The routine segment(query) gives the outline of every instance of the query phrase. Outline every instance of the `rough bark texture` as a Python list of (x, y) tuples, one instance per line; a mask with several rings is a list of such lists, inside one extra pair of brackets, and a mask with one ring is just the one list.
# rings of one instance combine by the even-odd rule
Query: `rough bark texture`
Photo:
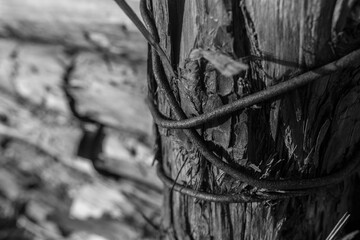
[[(169, 55), (177, 69), (185, 78), (174, 80), (171, 84), (186, 114), (191, 116), (208, 111), (251, 93), (288, 79), (292, 76), (336, 59), (359, 47), (359, 4), (352, 1), (309, 0), (305, 1), (261, 1), (255, 0), (233, 1), (222, 0), (204, 1), (153, 1), (152, 6), (162, 46)], [(325, 76), (311, 85), (285, 95), (281, 99), (241, 111), (231, 116), (204, 126), (200, 131), (210, 147), (226, 161), (246, 166), (269, 177), (304, 178), (327, 174), (346, 161), (345, 156), (357, 148), (360, 138), (360, 87), (360, 68), (356, 67)], [(346, 211), (352, 214), (346, 232), (359, 228), (358, 222), (359, 209), (356, 205), (359, 201), (358, 191), (359, 177), (354, 175), (343, 183), (312, 196), (271, 202), (242, 204), (222, 204), (203, 202), (169, 191), (165, 192), (163, 228), (168, 239), (324, 239)], [(244, 185), (230, 178), (206, 162), (181, 131), (160, 129), (164, 167), (169, 175), (188, 185), (196, 189), (215, 192), (235, 192)], [(250, 54), (260, 56), (264, 54), (294, 63), (290, 66), (265, 61), (252, 62), (247, 73), (232, 78), (221, 76), (207, 61), (193, 61), (188, 59), (190, 51), (195, 48), (216, 49), (239, 58)], [(171, 116), (168, 103), (159, 92), (159, 102), (161, 113)]]

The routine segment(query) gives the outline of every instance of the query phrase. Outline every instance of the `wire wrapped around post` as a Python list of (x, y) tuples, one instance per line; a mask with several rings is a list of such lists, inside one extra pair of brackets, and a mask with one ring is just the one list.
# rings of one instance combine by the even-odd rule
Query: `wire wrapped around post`
[[(129, 13), (132, 8), (122, 8), (130, 17), (148, 40), (149, 36), (156, 42), (151, 42), (151, 56), (152, 62), (151, 66), (157, 86), (162, 90), (176, 119), (167, 119), (158, 112), (150, 93), (149, 98), (149, 107), (156, 123), (160, 126), (166, 128), (181, 128), (190, 140), (197, 148), (204, 158), (216, 167), (220, 169), (233, 178), (254, 187), (261, 189), (266, 189), (266, 193), (262, 196), (257, 194), (247, 195), (245, 192), (236, 194), (219, 195), (210, 193), (203, 193), (184, 186), (177, 183), (166, 175), (163, 170), (161, 161), (158, 164), (158, 173), (165, 185), (181, 193), (197, 198), (209, 201), (222, 202), (241, 202), (280, 199), (297, 196), (309, 195), (322, 189), (338, 183), (342, 181), (356, 170), (360, 164), (359, 158), (360, 151), (350, 156), (346, 164), (341, 169), (326, 176), (318, 177), (307, 179), (286, 179), (282, 180), (260, 179), (255, 176), (248, 170), (241, 166), (233, 167), (215, 155), (207, 146), (205, 142), (193, 127), (206, 123), (222, 116), (229, 115), (243, 108), (262, 102), (267, 101), (312, 82), (320, 77), (350, 66), (360, 62), (360, 50), (355, 51), (340, 59), (317, 69), (308, 72), (289, 80), (243, 98), (207, 113), (191, 118), (187, 118), (176, 99), (170, 86), (164, 71), (162, 63), (166, 63), (167, 69), (170, 64), (167, 64), (168, 58), (164, 59), (163, 50), (159, 51), (159, 39), (156, 27), (150, 15), (146, 5), (146, 0), (141, 0), (140, 9), (146, 28), (142, 24), (140, 21), (134, 21), (134, 15)], [(172, 78), (177, 77), (174, 71), (169, 71)], [(126, 2), (123, 0), (114, 0), (117, 2)], [(147, 29), (144, 34), (144, 29)]]

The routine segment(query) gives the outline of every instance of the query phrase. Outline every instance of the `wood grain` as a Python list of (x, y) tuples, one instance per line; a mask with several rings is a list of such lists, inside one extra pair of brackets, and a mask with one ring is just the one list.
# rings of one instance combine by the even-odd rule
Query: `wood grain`
[[(348, 12), (334, 6), (347, 6), (347, 1), (318, 1), (296, 2), (247, 0), (238, 2), (226, 1), (186, 1), (153, 3), (153, 10), (162, 44), (184, 78), (169, 80), (185, 112), (190, 116), (205, 112), (281, 81), (285, 81), (293, 75), (339, 58), (343, 46), (331, 44), (332, 26), (340, 19), (346, 18)], [(210, 124), (205, 124), (201, 132), (209, 147), (226, 161), (246, 166), (252, 171), (259, 171), (267, 177), (306, 178), (329, 171), (344, 161), (344, 156), (354, 149), (360, 138), (358, 113), (353, 109), (360, 109), (357, 84), (359, 80), (359, 69), (354, 67), (325, 77), (316, 83), (282, 96), (281, 100), (245, 110)], [(347, 208), (354, 209), (357, 202), (351, 197), (356, 185), (353, 179), (345, 182), (345, 191), (336, 186), (329, 191), (321, 192), (316, 196), (285, 200), (273, 203), (227, 204), (207, 203), (172, 192), (165, 193), (164, 227), (168, 232), (169, 239), (311, 239), (324, 238)], [(245, 185), (233, 180), (207, 163), (180, 130), (167, 131), (162, 130), (162, 148), (164, 167), (169, 175), (193, 188), (213, 192), (237, 192)], [(294, 64), (286, 65), (267, 61), (251, 62), (249, 73), (231, 78), (222, 76), (209, 64), (204, 61), (197, 62), (187, 59), (193, 48), (218, 49), (238, 58), (253, 54), (258, 56), (269, 55), (276, 59), (285, 60)], [(167, 103), (160, 94), (159, 104), (163, 114), (172, 116)]]

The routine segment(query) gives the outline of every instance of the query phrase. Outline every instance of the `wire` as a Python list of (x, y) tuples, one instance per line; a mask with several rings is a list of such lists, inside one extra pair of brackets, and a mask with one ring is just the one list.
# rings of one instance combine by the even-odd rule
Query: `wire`
[[(165, 174), (160, 162), (157, 165), (157, 174), (166, 187), (181, 193), (195, 198), (201, 200), (214, 202), (227, 203), (235, 203), (256, 202), (260, 202), (268, 200), (276, 200), (307, 195), (309, 195), (311, 191), (299, 191), (277, 192), (263, 192), (260, 194), (250, 194), (245, 191), (239, 193), (223, 194), (205, 193), (207, 192), (198, 191), (180, 184)], [(316, 189), (312, 189), (311, 194), (319, 191)]]
[(165, 128), (188, 128), (195, 127), (221, 117), (229, 115), (244, 108), (267, 101), (315, 81), (321, 77), (350, 66), (354, 63), (360, 62), (360, 50), (357, 50), (335, 61), (325, 65), (312, 71), (310, 71), (283, 82), (279, 83), (264, 90), (251, 94), (233, 102), (218, 108), (210, 112), (201, 114), (195, 117), (179, 120), (170, 120), (166, 119), (162, 116), (155, 119), (158, 125)]
[[(340, 59), (317, 69), (303, 74), (292, 79), (278, 84), (243, 98), (207, 113), (188, 119), (176, 99), (170, 87), (162, 65), (168, 60), (163, 50), (159, 51), (159, 40), (156, 27), (148, 11), (145, 0), (141, 0), (140, 5), (141, 14), (148, 31), (143, 35), (148, 39), (150, 35), (155, 42), (148, 42), (152, 45), (151, 52), (152, 68), (156, 83), (163, 92), (175, 116), (176, 120), (168, 120), (160, 113), (154, 104), (154, 100), (150, 93), (148, 105), (155, 121), (159, 126), (167, 128), (181, 128), (188, 137), (197, 148), (204, 158), (215, 166), (234, 178), (250, 185), (254, 187), (278, 191), (276, 195), (267, 195), (268, 199), (279, 199), (287, 197), (306, 195), (313, 193), (321, 187), (327, 187), (340, 182), (344, 179), (352, 174), (360, 164), (358, 160), (360, 156), (360, 151), (356, 152), (346, 160), (346, 164), (340, 169), (326, 176), (307, 179), (301, 179), (295, 180), (289, 179), (281, 180), (259, 179), (242, 166), (235, 168), (224, 162), (219, 158), (207, 147), (206, 143), (195, 130), (191, 128), (223, 116), (229, 115), (241, 109), (276, 97), (312, 82), (320, 77), (350, 66), (360, 60), (360, 50), (355, 51)], [(167, 186), (174, 186), (174, 190), (191, 196), (210, 201), (218, 201), (222, 202), (237, 201), (257, 201), (258, 198), (245, 195), (221, 195), (199, 192), (177, 183), (166, 175), (158, 164), (158, 170), (159, 176)], [(131, 19), (140, 30), (143, 26), (131, 9), (126, 7), (122, 9)], [(170, 71), (170, 77), (174, 78), (176, 75), (173, 70)], [(125, 2), (122, 0), (114, 0), (117, 2)]]

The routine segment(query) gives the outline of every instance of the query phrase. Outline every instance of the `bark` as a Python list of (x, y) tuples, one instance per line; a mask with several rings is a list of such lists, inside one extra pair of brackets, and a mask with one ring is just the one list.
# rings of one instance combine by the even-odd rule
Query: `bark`
[[(183, 109), (189, 117), (211, 110), (295, 75), (334, 60), (355, 49), (359, 44), (359, 31), (354, 17), (358, 8), (354, 1), (309, 0), (295, 2), (245, 0), (241, 1), (152, 1), (152, 7), (162, 46), (170, 57), (172, 63), (185, 78), (171, 80), (171, 84)], [(344, 156), (354, 151), (360, 139), (359, 66), (326, 76), (314, 83), (285, 95), (279, 99), (237, 112), (231, 116), (206, 125), (199, 130), (210, 147), (226, 161), (245, 166), (261, 175), (267, 173), (269, 178), (306, 178), (327, 174), (336, 169), (347, 160)], [(360, 208), (355, 205), (359, 200), (357, 185), (360, 181), (357, 175), (348, 178), (342, 183), (311, 196), (269, 202), (241, 204), (224, 204), (204, 202), (167, 190), (165, 194), (163, 227), (167, 238), (172, 239), (325, 239), (345, 211), (352, 213), (345, 232), (349, 232), (357, 228)], [(235, 192), (245, 185), (230, 178), (206, 162), (196, 149), (180, 130), (160, 129), (163, 164), (167, 174), (195, 189), (216, 193)], [(234, 77), (222, 77), (208, 62), (189, 60), (189, 53), (193, 48), (216, 49), (238, 58), (250, 55), (261, 56), (265, 54), (294, 64), (283, 64), (266, 61), (252, 61), (248, 72)], [(173, 117), (167, 102), (160, 92), (158, 98), (159, 108), (163, 114)]]

